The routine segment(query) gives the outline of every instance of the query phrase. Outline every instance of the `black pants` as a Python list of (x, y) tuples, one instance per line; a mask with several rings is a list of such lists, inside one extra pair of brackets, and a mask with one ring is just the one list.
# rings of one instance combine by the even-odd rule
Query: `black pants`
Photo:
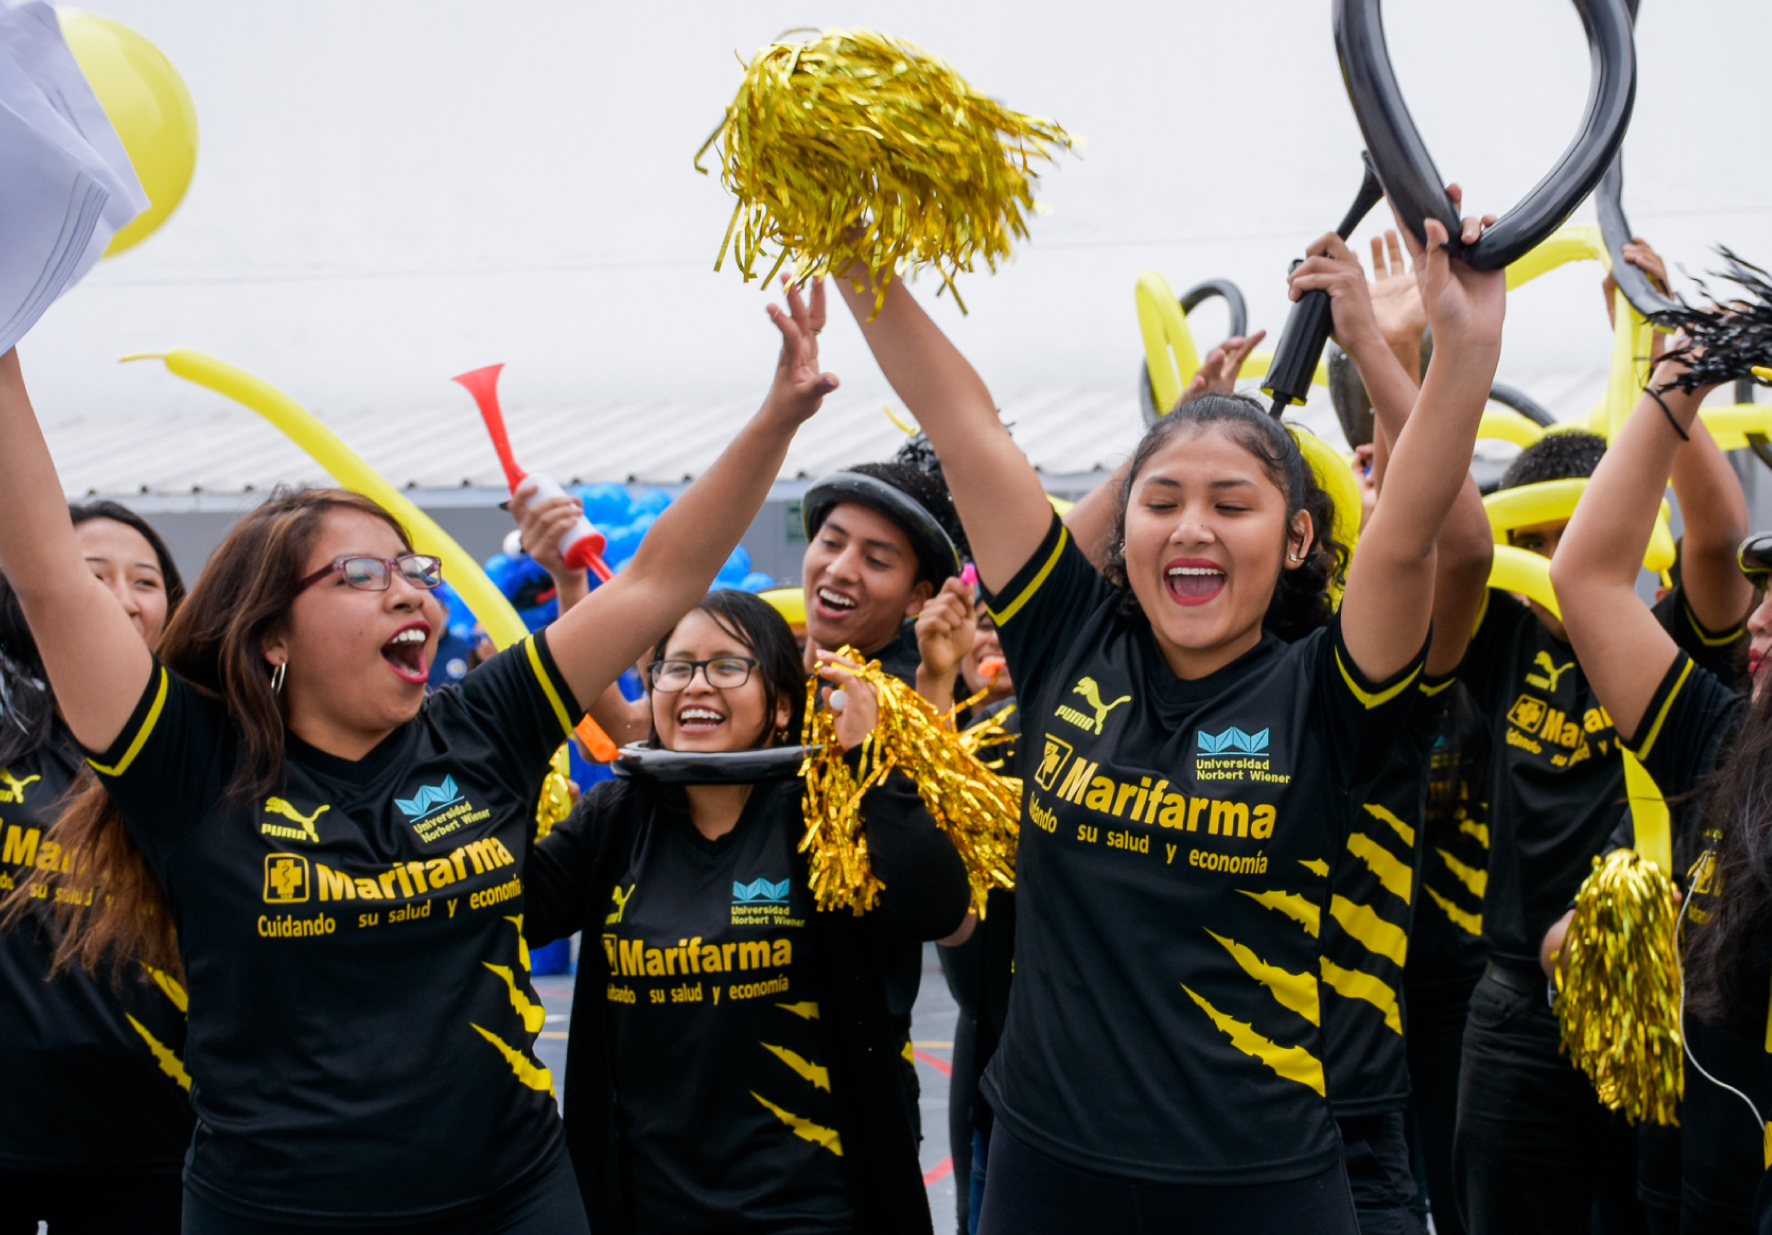
[(68, 1172), (0, 1170), (0, 1235), (37, 1235), (39, 1222), (46, 1222), (52, 1235), (178, 1235), (183, 1188), (179, 1173), (129, 1174), (99, 1171)]
[(1559, 1051), (1560, 1032), (1547, 1000), (1543, 975), (1492, 967), (1473, 990), (1465, 1038), (1455, 1138), (1456, 1189), (1465, 1228), (1474, 1235), (1563, 1235), (1595, 1229), (1603, 1235), (1640, 1235), (1645, 1229), (1635, 1189), (1636, 1134), (1624, 1118), (1603, 1108), (1587, 1079)]
[[(589, 1226), (570, 1160), (563, 1150), (553, 1165), (519, 1194), (480, 1213), (435, 1222), (372, 1228), (387, 1235), (589, 1235)], [(344, 1235), (338, 1226), (315, 1227), (304, 1224), (267, 1223), (241, 1217), (217, 1208), (192, 1193), (186, 1193), (183, 1235)]]
[(1470, 997), (1479, 975), (1473, 974), (1466, 978), (1410, 985), (1406, 992), (1407, 1021), (1406, 1044), (1412, 1094), (1411, 1109), (1430, 1210), (1437, 1235), (1465, 1235), (1455, 1198), (1453, 1152), (1461, 1066)]
[(1411, 1206), (1417, 1193), (1401, 1111), (1368, 1115), (1337, 1117), (1344, 1148), (1344, 1162), (1361, 1235), (1422, 1235), (1423, 1228)]
[(1060, 1162), (1017, 1141), (999, 1119), (992, 1131), (979, 1235), (1092, 1235), (1096, 1232), (1137, 1235), (1357, 1235), (1358, 1230), (1345, 1172), (1340, 1164), (1302, 1180), (1246, 1185), (1185, 1185), (1156, 1183), (1096, 1174)]

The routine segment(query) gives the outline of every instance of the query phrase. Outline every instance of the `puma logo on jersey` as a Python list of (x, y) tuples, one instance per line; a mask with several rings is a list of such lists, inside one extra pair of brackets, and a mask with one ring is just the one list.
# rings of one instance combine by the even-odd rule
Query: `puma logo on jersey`
[(1545, 674), (1528, 673), (1525, 678), (1526, 684), (1543, 690), (1554, 691), (1561, 677), (1576, 665), (1576, 661), (1572, 660), (1560, 667), (1555, 665), (1549, 653), (1540, 650), (1534, 657), (1534, 665), (1543, 670)]
[(24, 791), (27, 786), (41, 780), (40, 775), (33, 775), (20, 779), (14, 776), (9, 770), (0, 771), (0, 784), (5, 785), (0, 790), (0, 802), (22, 804), (24, 800)]
[(615, 910), (606, 916), (606, 925), (618, 924), (622, 922), (626, 906), (638, 884), (632, 884), (625, 890), (619, 887), (612, 889), (612, 901), (615, 906)]
[(298, 811), (287, 801), (278, 797), (269, 797), (264, 806), (265, 813), (285, 818), (300, 826), (292, 827), (261, 821), (261, 833), (285, 839), (298, 839), (318, 843), (317, 819), (332, 808), (328, 805), (322, 805), (307, 816)]
[(1098, 683), (1091, 677), (1085, 675), (1075, 686), (1072, 693), (1083, 696), (1095, 714), (1092, 718), (1065, 704), (1056, 709), (1055, 716), (1097, 735), (1101, 735), (1107, 717), (1115, 708), (1132, 700), (1131, 694), (1122, 696), (1109, 703), (1103, 703)]

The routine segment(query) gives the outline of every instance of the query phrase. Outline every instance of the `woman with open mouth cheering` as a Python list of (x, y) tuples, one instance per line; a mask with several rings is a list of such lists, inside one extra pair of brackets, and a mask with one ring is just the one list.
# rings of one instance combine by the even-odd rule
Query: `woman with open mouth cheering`
[(433, 1232), (569, 1232), (586, 1230), (548, 1075), (531, 1050), (544, 1015), (527, 978), (522, 877), (536, 791), (586, 699), (592, 699), (703, 594), (764, 498), (794, 434), (837, 382), (820, 371), (810, 316), (823, 310), (817, 286), (809, 306), (790, 290), (788, 312), (771, 305), (784, 347), (764, 405), (714, 465), (660, 518), (628, 569), (555, 624), (427, 699), (426, 675), (443, 621), (438, 560), (413, 552), (401, 526), (374, 502), (339, 490), (280, 493), (244, 518), (219, 548), (154, 653), (86, 568), (13, 351), (0, 358), (0, 565), (20, 600), (61, 710), (101, 781), (75, 802), (54, 830), (57, 842), (84, 855), (95, 884), (145, 890), (142, 897), (99, 898), (68, 917), (67, 948), (183, 969), (190, 1004), (186, 1056), (197, 1123), (186, 1172), (185, 1231), (274, 1233), (342, 1226)]

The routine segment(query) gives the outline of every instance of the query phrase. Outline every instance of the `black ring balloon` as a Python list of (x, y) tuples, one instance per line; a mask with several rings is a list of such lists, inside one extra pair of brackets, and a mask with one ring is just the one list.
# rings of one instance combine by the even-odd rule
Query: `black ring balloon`
[[(1179, 306), (1184, 317), (1206, 300), (1216, 298), (1224, 299), (1229, 319), (1227, 337), (1241, 336), (1247, 334), (1247, 305), (1239, 287), (1230, 280), (1213, 278), (1205, 280), (1189, 288), (1178, 297)], [(1147, 426), (1155, 423), (1159, 416), (1152, 391), (1147, 360), (1142, 362), (1139, 382), (1141, 411)]]
[(1424, 219), (1435, 216), (1446, 226), (1451, 254), (1479, 269), (1499, 269), (1520, 258), (1548, 237), (1598, 185), (1616, 156), (1629, 123), (1634, 102), (1635, 58), (1631, 13), (1624, 0), (1573, 0), (1586, 30), (1593, 70), (1587, 106), (1578, 134), (1547, 175), (1472, 246), (1460, 243), (1460, 220), (1437, 169), (1406, 107), (1385, 43), (1379, 0), (1334, 0), (1335, 41), (1347, 91), (1367, 147), (1386, 192), (1406, 226), (1425, 243)]
[(1554, 416), (1533, 398), (1517, 388), (1497, 382), (1492, 384), (1489, 399), (1519, 413), (1541, 427), (1549, 428), (1557, 423)]
[(725, 752), (682, 752), (666, 750), (643, 744), (623, 746), (612, 766), (615, 775), (625, 779), (640, 779), (673, 784), (729, 784), (787, 780), (797, 777), (806, 756), (820, 749), (794, 746)]
[(1612, 276), (1618, 288), (1636, 310), (1646, 316), (1679, 310), (1681, 306), (1657, 288), (1646, 273), (1623, 258), (1623, 246), (1634, 238), (1622, 205), (1622, 151), (1614, 157), (1595, 194), (1595, 203), (1602, 236), (1610, 256)]

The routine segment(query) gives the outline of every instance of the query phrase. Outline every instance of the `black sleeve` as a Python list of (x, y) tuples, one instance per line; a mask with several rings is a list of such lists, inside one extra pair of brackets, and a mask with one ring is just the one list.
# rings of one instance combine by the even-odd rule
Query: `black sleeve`
[(1504, 677), (1502, 662), (1521, 620), (1535, 620), (1529, 608), (1504, 591), (1488, 589), (1474, 631), (1457, 672), (1480, 711), (1486, 716), (1493, 715), (1499, 701), (1495, 692), (1507, 689), (1511, 683)]
[(581, 796), (567, 817), (531, 848), (524, 874), (524, 937), (533, 946), (541, 946), (573, 934), (588, 922), (595, 907), (590, 901), (599, 893), (592, 885), (599, 845), (610, 820), (631, 788), (623, 780), (603, 781)]
[(1003, 589), (988, 596), (988, 609), (995, 622), (1018, 696), (1032, 699), (1044, 675), (1055, 666), (1059, 653), (1073, 641), (1080, 623), (1118, 593), (1093, 567), (1055, 513), (1042, 544)]
[[(1372, 682), (1359, 671), (1342, 638), (1341, 618), (1338, 612), (1328, 628), (1316, 634), (1318, 648), (1313, 697), (1317, 714), (1338, 756), (1338, 767), (1346, 778), (1356, 775), (1372, 755), (1387, 755), (1417, 716), (1424, 693), (1422, 678), (1430, 634), (1411, 661), (1383, 682)], [(1446, 690), (1452, 679), (1440, 677), (1431, 684), (1434, 695)]]
[(88, 752), (88, 760), (122, 812), (131, 836), (157, 868), (226, 788), (225, 750), (233, 745), (233, 727), (223, 704), (157, 663), (131, 717), (110, 747), (102, 752)]
[(509, 783), (523, 786), (526, 796), (536, 793), (549, 770), (549, 760), (561, 744), (569, 739), (580, 708), (548, 650), (544, 630), (504, 650), (467, 675), (457, 686), (443, 688), (431, 696), (426, 706), (434, 717), (448, 716), (475, 729), (485, 741), (492, 763)]
[(1713, 767), (1721, 748), (1736, 727), (1746, 706), (1741, 697), (1694, 661), (1690, 654), (1682, 651), (1668, 669), (1627, 746), (1636, 756), (1668, 799), (1689, 793)]
[(1652, 607), (1655, 616), (1681, 649), (1690, 654), (1697, 665), (1725, 682), (1731, 682), (1737, 678), (1736, 657), (1745, 636), (1745, 626), (1739, 623), (1724, 632), (1712, 632), (1703, 627), (1693, 613), (1682, 588), (1677, 586)]
[(970, 887), (965, 867), (954, 846), (923, 805), (912, 778), (896, 770), (866, 793), (861, 806), (875, 875), (886, 885), (876, 912), (896, 934), (920, 941), (941, 939), (953, 933), (964, 919), (970, 904)]

